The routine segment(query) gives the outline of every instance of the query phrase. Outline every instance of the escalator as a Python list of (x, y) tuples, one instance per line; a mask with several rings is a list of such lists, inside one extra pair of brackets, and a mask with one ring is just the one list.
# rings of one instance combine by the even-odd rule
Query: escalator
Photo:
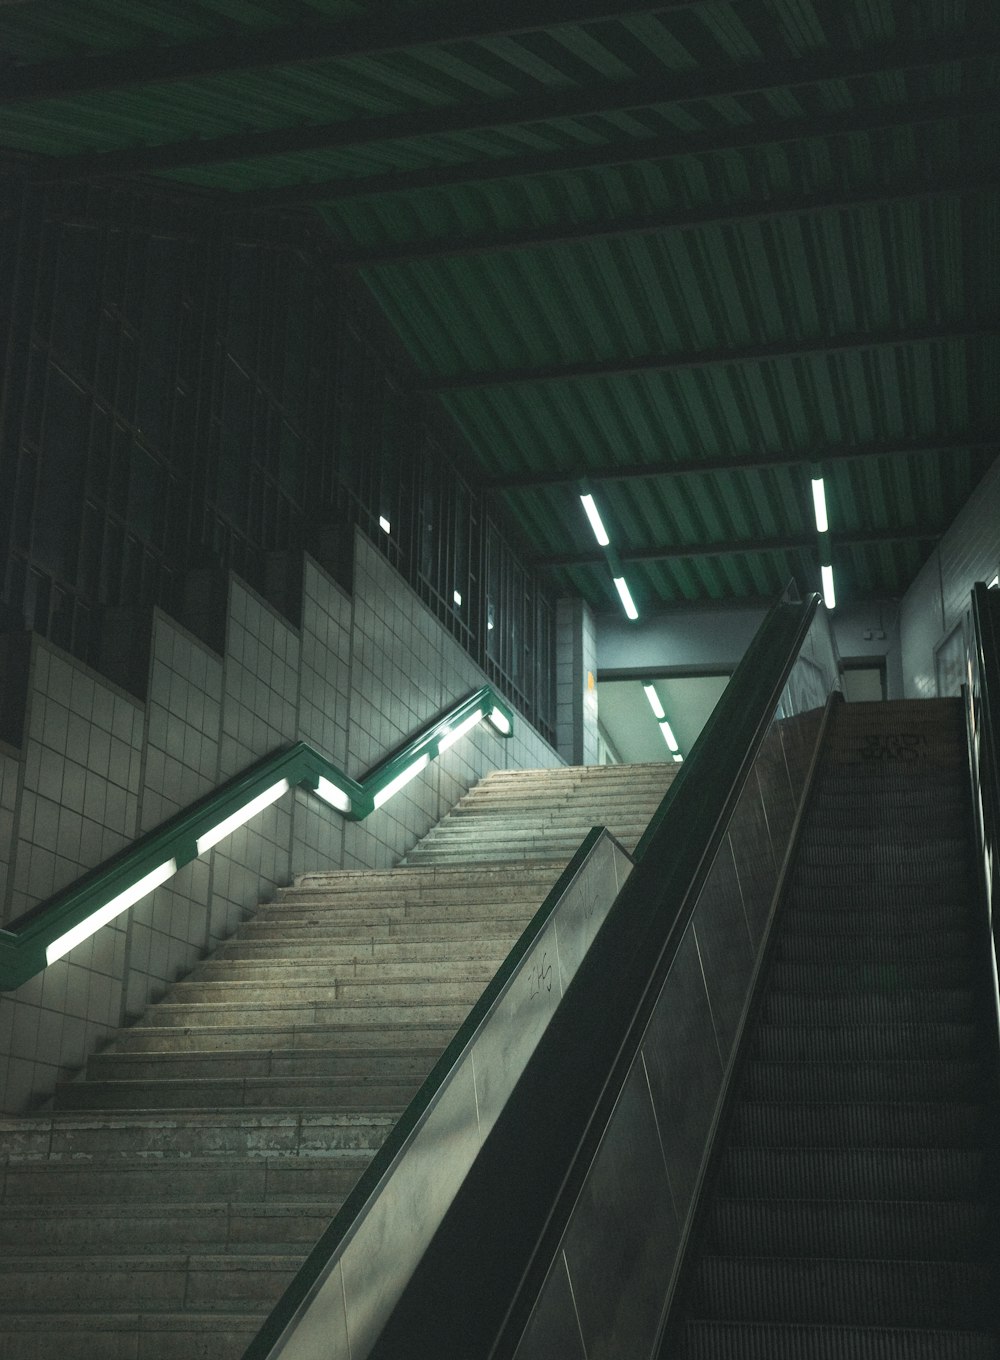
[(996, 1271), (996, 1160), (998, 1124), (996, 1030), (975, 865), (964, 713), (959, 700), (838, 706), (834, 709), (746, 1041), (730, 1108), (662, 1356), (718, 1360), (805, 1356), (889, 1360), (988, 1360), (1000, 1348), (1000, 1284)]
[(771, 611), (636, 850), (636, 863), (422, 1254), (406, 1258), (390, 1232), (356, 1261), (316, 1251), (297, 1287), (282, 1301), (244, 1360), (329, 1360), (331, 1327), (380, 1314), (361, 1353), (373, 1360), (816, 1360), (999, 1360), (1000, 1338), (996, 957), (1000, 808), (996, 738), (1000, 676), (1000, 597), (977, 586), (970, 617), (964, 700), (846, 705), (838, 692), (839, 665), (829, 620), (815, 599), (781, 598)]

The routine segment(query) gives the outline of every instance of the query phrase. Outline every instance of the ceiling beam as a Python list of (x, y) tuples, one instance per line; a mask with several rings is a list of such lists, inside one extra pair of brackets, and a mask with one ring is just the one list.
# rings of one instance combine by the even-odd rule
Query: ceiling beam
[[(735, 555), (805, 551), (816, 552), (817, 536), (813, 534), (782, 537), (719, 541), (714, 543), (665, 546), (651, 549), (619, 550), (618, 555), (623, 565)], [(834, 546), (873, 545), (911, 541), (928, 542), (937, 541), (945, 531), (941, 527), (921, 527), (835, 533), (830, 535)], [(606, 554), (599, 550), (580, 553), (541, 555), (532, 558), (532, 565), (539, 569), (600, 566), (606, 563)]]
[(247, 202), (270, 207), (343, 200), (491, 182), (550, 174), (742, 149), (751, 146), (786, 143), (923, 125), (957, 118), (975, 120), (1000, 117), (996, 99), (991, 96), (977, 99), (968, 96), (924, 101), (916, 104), (887, 104), (875, 109), (853, 109), (816, 117), (785, 117), (707, 132), (682, 133), (675, 130), (639, 138), (630, 137), (605, 143), (544, 153), (534, 152), (410, 171), (396, 171), (375, 175), (331, 178), (233, 194), (239, 212)]
[[(1000, 450), (1000, 430), (992, 434), (976, 434), (930, 437), (905, 441), (900, 440), (850, 446), (819, 446), (809, 450), (794, 452), (781, 451), (772, 454), (670, 462), (638, 463), (587, 470), (584, 479), (592, 485), (643, 479), (710, 475), (722, 472), (749, 472), (775, 467), (800, 466), (807, 469), (816, 464), (827, 464), (849, 460), (906, 457), (939, 452), (987, 452), (992, 454)], [(581, 472), (579, 468), (571, 472), (560, 471), (526, 472), (514, 475), (484, 478), (482, 484), (486, 489), (507, 492), (565, 485), (576, 486), (581, 480)]]
[(969, 323), (952, 326), (931, 326), (884, 333), (862, 333), (848, 336), (792, 341), (787, 339), (769, 344), (611, 359), (478, 372), (448, 377), (423, 379), (422, 390), (439, 394), (507, 386), (583, 380), (635, 375), (653, 372), (678, 372), (734, 364), (762, 362), (937, 342), (996, 337), (1000, 323)]
[(0, 105), (91, 94), (143, 85), (194, 80), (260, 69), (304, 65), (373, 56), (415, 47), (510, 37), (548, 27), (623, 19), (635, 14), (666, 13), (695, 8), (710, 0), (507, 0), (489, 5), (476, 5), (460, 0), (440, 6), (403, 9), (393, 5), (377, 5), (369, 13), (334, 23), (321, 22), (246, 32), (235, 32), (181, 44), (137, 48), (22, 64), (6, 71), (0, 93)]
[(826, 53), (792, 61), (760, 60), (718, 70), (675, 72), (649, 78), (616, 82), (595, 81), (569, 90), (547, 90), (444, 108), (410, 110), (372, 118), (346, 116), (335, 122), (238, 133), (49, 159), (38, 168), (40, 178), (77, 178), (151, 172), (317, 150), (361, 147), (377, 143), (518, 126), (549, 119), (583, 117), (692, 100), (742, 96), (777, 88), (793, 87), (991, 57), (997, 45), (979, 38), (965, 36), (912, 45), (888, 44), (853, 53)]
[(449, 237), (385, 246), (335, 250), (332, 261), (338, 265), (355, 268), (377, 267), (447, 257), (458, 258), (632, 236), (658, 234), (669, 231), (751, 223), (819, 212), (852, 210), (865, 207), (1000, 188), (1000, 166), (989, 165), (899, 185), (879, 186), (861, 191), (787, 196), (771, 200), (706, 206), (666, 214), (625, 217), (609, 222), (562, 223), (501, 233), (493, 232), (474, 237)]

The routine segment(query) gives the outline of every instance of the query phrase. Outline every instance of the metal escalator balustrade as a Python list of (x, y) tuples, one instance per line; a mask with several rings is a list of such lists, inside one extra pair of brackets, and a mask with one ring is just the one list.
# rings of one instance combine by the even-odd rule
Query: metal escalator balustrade
[[(705, 1142), (716, 1116), (830, 690), (838, 683), (838, 665), (827, 618), (814, 596), (801, 605), (784, 600), (775, 605), (637, 850), (641, 857), (380, 1336), (368, 1353), (371, 1357), (589, 1357), (650, 1354), (656, 1343), (702, 1170)], [(310, 1358), (324, 1353), (318, 1340), (291, 1353)]]

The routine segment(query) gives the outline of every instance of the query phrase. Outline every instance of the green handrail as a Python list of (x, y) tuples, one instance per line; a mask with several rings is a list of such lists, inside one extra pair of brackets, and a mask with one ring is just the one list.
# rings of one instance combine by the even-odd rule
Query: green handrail
[(513, 710), (488, 684), (473, 693), (396, 752), (377, 765), (358, 783), (310, 745), (302, 741), (268, 756), (179, 813), (48, 900), (31, 909), (0, 932), (0, 990), (10, 990), (21, 985), (171, 877), (296, 785), (311, 791), (351, 820), (362, 821), (484, 718), (503, 736), (510, 737), (514, 722)]

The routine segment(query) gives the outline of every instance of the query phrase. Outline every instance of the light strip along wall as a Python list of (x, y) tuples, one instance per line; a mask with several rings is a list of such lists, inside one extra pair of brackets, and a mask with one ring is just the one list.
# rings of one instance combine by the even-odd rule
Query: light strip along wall
[(278, 799), (297, 785), (308, 789), (351, 820), (361, 821), (391, 798), (434, 759), (485, 719), (505, 739), (513, 732), (514, 712), (491, 686), (483, 686), (357, 782), (303, 741), (267, 757), (183, 811), (0, 932), (0, 990), (14, 989), (55, 961)]

